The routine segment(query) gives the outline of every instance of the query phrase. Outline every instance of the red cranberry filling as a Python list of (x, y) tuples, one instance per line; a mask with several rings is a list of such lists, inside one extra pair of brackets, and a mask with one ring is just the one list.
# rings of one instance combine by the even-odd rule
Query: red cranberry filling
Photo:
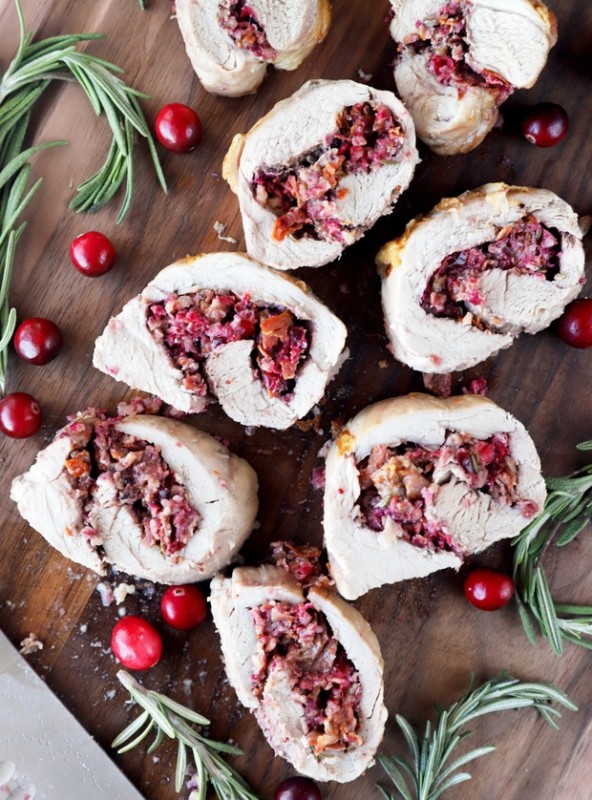
[(337, 117), (337, 129), (327, 136), (324, 142), (300, 155), (296, 161), (289, 165), (262, 166), (254, 174), (251, 185), (255, 199), (259, 204), (272, 210), (277, 217), (272, 236), (281, 242), (288, 234), (342, 242), (347, 241), (349, 230), (336, 215), (336, 200), (343, 196), (338, 184), (346, 174), (372, 171), (384, 164), (394, 160), (403, 146), (404, 136), (400, 125), (386, 105), (365, 102), (344, 108)]
[(276, 671), (287, 673), (293, 696), (302, 706), (309, 744), (317, 755), (327, 751), (345, 751), (350, 746), (360, 744), (358, 711), (361, 697), (361, 687), (358, 674), (339, 643), (332, 634), (323, 615), (308, 602), (297, 604), (269, 601), (251, 611), (257, 634), (257, 668), (252, 677), (254, 693), (258, 696), (263, 693), (268, 676)]
[(207, 395), (207, 388), (202, 372), (202, 362), (213, 350), (224, 344), (241, 340), (254, 340), (253, 368), (271, 397), (281, 397), (288, 400), (294, 388), (297, 377), (297, 369), (305, 356), (310, 344), (310, 336), (307, 323), (296, 319), (290, 311), (276, 307), (261, 307), (254, 304), (248, 294), (240, 298), (232, 293), (219, 294), (209, 289), (180, 296), (174, 293), (161, 302), (153, 303), (148, 307), (147, 326), (153, 337), (166, 348), (174, 364), (183, 372), (183, 387), (200, 396)]
[(443, 445), (433, 450), (411, 443), (405, 443), (395, 447), (380, 445), (374, 447), (369, 457), (358, 464), (361, 491), (359, 505), (367, 526), (378, 532), (384, 530), (387, 519), (391, 519), (404, 529), (404, 538), (415, 546), (441, 551), (451, 551), (462, 557), (462, 551), (445, 527), (427, 518), (426, 511), (433, 503), (437, 485), (448, 481), (453, 476), (475, 490), (488, 494), (501, 505), (516, 505), (527, 518), (533, 516), (538, 510), (534, 502), (520, 498), (517, 493), (517, 466), (510, 453), (508, 434), (502, 433), (480, 440), (463, 433), (454, 432), (448, 434)]
[(501, 104), (512, 94), (514, 87), (499, 75), (489, 70), (477, 71), (467, 64), (466, 57), (470, 47), (467, 41), (466, 23), (464, 11), (465, 4), (458, 2), (450, 2), (443, 6), (436, 17), (416, 21), (417, 34), (409, 35), (399, 47), (400, 54), (409, 47), (416, 51), (426, 52), (429, 56), (428, 67), (429, 71), (442, 85), (456, 85), (461, 97), (469, 86), (480, 86), (496, 92), (496, 103)]
[(104, 410), (90, 409), (76, 416), (62, 431), (59, 436), (69, 436), (75, 442), (64, 465), (75, 495), (83, 505), (87, 523), (82, 532), (94, 548), (101, 545), (100, 537), (88, 522), (97, 480), (102, 475), (109, 474), (116, 490), (118, 502), (129, 507), (138, 523), (144, 530), (144, 542), (149, 545), (158, 545), (164, 554), (172, 556), (181, 551), (197, 530), (200, 522), (200, 515), (191, 505), (185, 488), (163, 458), (158, 447), (143, 440), (120, 431), (115, 426), (124, 416), (108, 417)]
[(273, 60), (277, 54), (276, 50), (269, 44), (264, 30), (257, 18), (255, 13), (245, 0), (239, 0), (232, 2), (226, 0), (220, 5), (218, 19), (220, 26), (230, 37), (239, 48), (247, 50), (256, 58), (263, 61)]
[(501, 230), (496, 240), (479, 246), (450, 254), (441, 263), (430, 279), (422, 296), (421, 305), (426, 312), (439, 317), (449, 317), (457, 320), (464, 319), (467, 313), (471, 312), (470, 323), (482, 329), (488, 327), (486, 322), (478, 317), (478, 310), (484, 301), (479, 288), (479, 281), (484, 271), (498, 269), (543, 280), (552, 280), (560, 269), (559, 256), (561, 248), (560, 234), (537, 221), (533, 216), (528, 216), (516, 223)]

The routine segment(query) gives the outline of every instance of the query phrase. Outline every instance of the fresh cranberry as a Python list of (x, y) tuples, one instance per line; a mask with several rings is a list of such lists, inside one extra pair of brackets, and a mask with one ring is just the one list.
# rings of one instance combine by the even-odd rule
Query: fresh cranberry
[(153, 667), (160, 659), (162, 652), (162, 639), (157, 630), (147, 621), (142, 618), (133, 615), (129, 615), (122, 618), (115, 626), (112, 632), (111, 643), (111, 648), (118, 661), (125, 667), (135, 670), (143, 670)]
[(31, 395), (21, 392), (17, 392), (5, 396), (0, 402), (0, 431), (11, 438), (26, 438), (32, 436), (39, 430), (42, 420), (42, 413), (38, 403)]
[(109, 271), (115, 263), (116, 253), (111, 241), (102, 233), (94, 231), (90, 231), (75, 237), (70, 246), (70, 257), (75, 267), (83, 274), (89, 277), (98, 277)]
[(155, 123), (155, 132), (158, 139), (168, 150), (176, 153), (185, 154), (195, 149), (200, 142), (202, 130), (200, 118), (194, 110), (180, 103), (172, 103), (161, 108), (157, 115)]
[(592, 347), (592, 299), (577, 299), (568, 305), (557, 323), (557, 333), (564, 342), (573, 347), (582, 349)]
[(493, 569), (485, 568), (478, 568), (469, 573), (464, 582), (464, 592), (466, 597), (474, 607), (487, 611), (494, 611), (508, 604), (514, 594), (515, 588), (513, 581), (508, 575)]
[(322, 800), (322, 795), (320, 790), (315, 782), (308, 778), (302, 777), (293, 777), (282, 782), (277, 788), (274, 796), (274, 800)]
[(542, 102), (532, 107), (525, 115), (522, 122), (522, 133), (529, 142), (543, 148), (554, 146), (564, 139), (568, 132), (569, 120), (566, 111), (559, 105), (548, 102)]
[(185, 631), (189, 631), (201, 624), (207, 616), (207, 605), (203, 594), (198, 588), (192, 585), (184, 585), (182, 586), (171, 586), (166, 590), (161, 599), (161, 613), (165, 621), (175, 629)]
[(45, 365), (54, 359), (61, 350), (63, 341), (60, 329), (55, 323), (48, 319), (40, 318), (30, 318), (23, 321), (16, 330), (13, 341), (17, 354), (26, 361), (35, 365)]

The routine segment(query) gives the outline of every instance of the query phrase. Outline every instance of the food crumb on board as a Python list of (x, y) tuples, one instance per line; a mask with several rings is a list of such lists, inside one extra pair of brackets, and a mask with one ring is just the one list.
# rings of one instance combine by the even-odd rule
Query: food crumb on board
[(227, 242), (234, 244), (237, 244), (237, 240), (233, 237), (223, 235), (225, 230), (227, 226), (223, 223), (219, 221), (214, 221), (213, 227), (217, 235), (219, 240)]
[(369, 82), (373, 79), (373, 74), (365, 72), (362, 68), (357, 69), (357, 74), (360, 79), (364, 81)]
[(43, 649), (43, 642), (39, 639), (35, 633), (31, 633), (21, 641), (19, 652), (21, 655), (28, 656)]

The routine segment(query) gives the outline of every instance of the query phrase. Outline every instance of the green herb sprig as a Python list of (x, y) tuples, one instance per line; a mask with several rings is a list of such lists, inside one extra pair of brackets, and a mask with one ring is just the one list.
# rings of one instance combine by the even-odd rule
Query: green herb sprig
[(97, 115), (104, 114), (112, 131), (112, 142), (103, 166), (79, 186), (70, 206), (77, 211), (94, 211), (104, 206), (125, 182), (126, 186), (118, 221), (122, 220), (130, 207), (133, 191), (133, 147), (136, 134), (146, 139), (160, 186), (166, 191), (166, 184), (152, 135), (138, 101), (148, 96), (127, 85), (119, 76), (121, 68), (105, 60), (77, 50), (77, 44), (104, 38), (101, 34), (80, 34), (56, 36), (35, 42), (27, 31), (20, 1), (15, 0), (20, 30), (19, 44), (14, 58), (0, 78), (0, 396), (5, 392), (7, 350), (16, 322), (16, 312), (8, 306), (8, 295), (16, 247), (25, 223), (17, 224), (18, 218), (39, 186), (39, 180), (27, 191), (30, 168), (28, 161), (39, 150), (66, 142), (50, 142), (24, 149), (24, 143), (33, 106), (54, 80), (78, 81)]
[(471, 731), (460, 731), (477, 717), (494, 712), (530, 707), (534, 707), (552, 727), (557, 728), (561, 712), (550, 704), (554, 702), (563, 707), (573, 711), (578, 709), (561, 690), (545, 684), (525, 683), (512, 678), (502, 676), (486, 682), (476, 689), (468, 691), (465, 695), (446, 710), (439, 709), (436, 723), (433, 730), (428, 720), (422, 740), (404, 717), (397, 715), (396, 720), (404, 736), (412, 758), (408, 761), (396, 755), (390, 758), (383, 755), (378, 757), (378, 761), (394, 785), (396, 794), (381, 785), (376, 785), (385, 800), (437, 800), (446, 790), (471, 778), (470, 774), (461, 770), (466, 764), (495, 750), (494, 746), (480, 747), (467, 752), (451, 761), (451, 757), (457, 746)]
[(112, 746), (121, 753), (129, 750), (141, 743), (154, 730), (156, 737), (146, 752), (151, 753), (157, 748), (166, 736), (177, 741), (178, 747), (175, 775), (175, 791), (181, 792), (188, 767), (191, 759), (197, 771), (193, 779), (197, 786), (190, 796), (196, 800), (205, 800), (209, 784), (220, 800), (261, 800), (251, 790), (244, 780), (224, 759), (223, 755), (241, 755), (242, 751), (234, 745), (218, 742), (205, 737), (194, 729), (191, 725), (207, 726), (211, 723), (207, 718), (155, 691), (144, 689), (127, 671), (121, 670), (116, 675), (132, 697), (144, 710), (113, 742)]
[[(555, 653), (559, 655), (563, 652), (563, 640), (592, 650), (592, 606), (557, 603), (552, 596), (542, 564), (542, 557), (551, 543), (558, 547), (566, 546), (589, 524), (592, 513), (592, 463), (567, 477), (547, 479), (547, 485), (549, 492), (542, 512), (519, 535), (514, 541), (513, 573), (516, 586), (518, 607), (522, 623), (528, 638), (533, 644), (536, 640), (536, 626), (542, 636), (548, 639)], [(578, 450), (592, 451), (592, 440), (578, 445)]]

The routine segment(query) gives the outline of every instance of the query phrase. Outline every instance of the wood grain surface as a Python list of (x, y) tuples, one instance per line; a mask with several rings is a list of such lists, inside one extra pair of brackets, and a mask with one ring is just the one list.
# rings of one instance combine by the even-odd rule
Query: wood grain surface
[[(334, 20), (327, 39), (295, 73), (270, 72), (258, 94), (233, 101), (206, 94), (191, 69), (168, 0), (151, 0), (143, 13), (135, 0), (22, 0), (28, 26), (39, 38), (67, 32), (103, 32), (107, 40), (91, 44), (92, 52), (123, 66), (126, 80), (153, 97), (143, 105), (150, 121), (163, 103), (178, 101), (194, 106), (204, 122), (204, 141), (192, 155), (177, 156), (161, 151), (170, 193), (160, 192), (145, 149), (138, 147), (134, 203), (124, 223), (116, 226), (117, 202), (90, 218), (67, 210), (74, 187), (101, 163), (109, 140), (105, 121), (96, 119), (77, 85), (56, 85), (39, 105), (34, 121), (34, 142), (66, 137), (70, 145), (35, 156), (32, 177), (44, 176), (44, 184), (24, 215), (29, 223), (18, 250), (11, 297), (20, 317), (46, 316), (59, 323), (67, 340), (61, 356), (45, 368), (28, 365), (10, 354), (8, 391), (29, 391), (41, 401), (45, 418), (40, 434), (27, 441), (0, 441), (0, 626), (17, 645), (30, 632), (36, 633), (46, 646), (29, 661), (85, 727), (112, 756), (148, 800), (173, 799), (173, 750), (164, 748), (157, 760), (139, 751), (115, 757), (108, 744), (130, 717), (109, 648), (110, 631), (119, 617), (117, 606), (103, 607), (96, 587), (99, 578), (62, 558), (22, 521), (8, 495), (11, 478), (27, 469), (67, 415), (90, 404), (111, 408), (132, 392), (91, 367), (92, 344), (109, 318), (161, 268), (185, 254), (233, 249), (233, 245), (219, 240), (213, 226), (219, 220), (244, 248), (237, 202), (220, 176), (221, 161), (234, 133), (247, 130), (264, 112), (311, 77), (360, 79), (360, 69), (379, 88), (394, 89), (390, 66), (395, 52), (387, 32), (385, 0), (334, 0)], [(414, 180), (394, 211), (333, 265), (297, 272), (348, 326), (351, 356), (328, 391), (320, 413), (320, 430), (249, 433), (214, 407), (190, 423), (227, 439), (231, 448), (251, 462), (261, 478), (259, 526), (243, 550), (247, 560), (255, 561), (274, 538), (321, 543), (321, 496), (309, 481), (333, 419), (347, 419), (370, 402), (421, 388), (421, 377), (393, 360), (386, 347), (374, 257), (381, 244), (400, 233), (411, 216), (429, 210), (438, 199), (495, 180), (550, 188), (584, 214), (591, 210), (590, 82), (592, 69), (592, 3), (550, 0), (558, 19), (559, 40), (536, 87), (515, 94), (506, 105), (506, 125), (493, 131), (477, 150), (466, 156), (440, 158), (423, 149)], [(371, 592), (355, 604), (373, 625), (384, 653), (386, 701), (391, 716), (381, 751), (402, 753), (403, 743), (393, 718), (398, 711), (416, 723), (430, 715), (435, 702), (450, 703), (466, 689), (472, 674), (477, 682), (505, 670), (521, 679), (551, 682), (565, 690), (581, 710), (565, 714), (556, 733), (532, 711), (501, 714), (475, 723), (471, 745), (498, 744), (498, 751), (474, 763), (472, 782), (448, 791), (449, 800), (586, 800), (592, 796), (592, 653), (568, 644), (562, 657), (554, 656), (545, 640), (531, 647), (522, 631), (514, 604), (492, 615), (470, 608), (462, 597), (462, 577), (449, 571)], [(468, 374), (488, 377), (492, 399), (516, 415), (531, 431), (547, 475), (563, 474), (584, 463), (575, 443), (592, 438), (592, 353), (567, 348), (550, 331), (527, 337)], [(165, 638), (165, 658), (141, 679), (211, 717), (214, 736), (234, 738), (246, 753), (235, 764), (262, 797), (272, 799), (276, 783), (294, 773), (289, 764), (273, 756), (253, 718), (239, 706), (223, 675), (217, 636), (210, 620), (189, 635), (169, 631), (159, 620), (158, 601), (162, 589), (137, 581), (138, 594), (125, 600), (125, 609), (155, 619)], [(592, 601), (592, 545), (588, 532), (563, 551), (549, 553), (544, 560), (555, 596), (562, 600)], [(540, 100), (557, 101), (568, 110), (572, 124), (568, 138), (558, 147), (543, 151), (529, 145), (513, 132), (512, 112)], [(91, 281), (74, 270), (68, 259), (71, 238), (92, 228), (110, 236), (118, 252), (118, 264), (108, 275)], [(382, 772), (377, 766), (351, 785), (328, 784), (322, 788), (325, 800), (375, 800)], [(16, 47), (18, 26), (13, 0), (0, 0), (0, 68), (4, 70)], [(509, 568), (510, 549), (506, 543), (483, 554), (478, 562)]]

